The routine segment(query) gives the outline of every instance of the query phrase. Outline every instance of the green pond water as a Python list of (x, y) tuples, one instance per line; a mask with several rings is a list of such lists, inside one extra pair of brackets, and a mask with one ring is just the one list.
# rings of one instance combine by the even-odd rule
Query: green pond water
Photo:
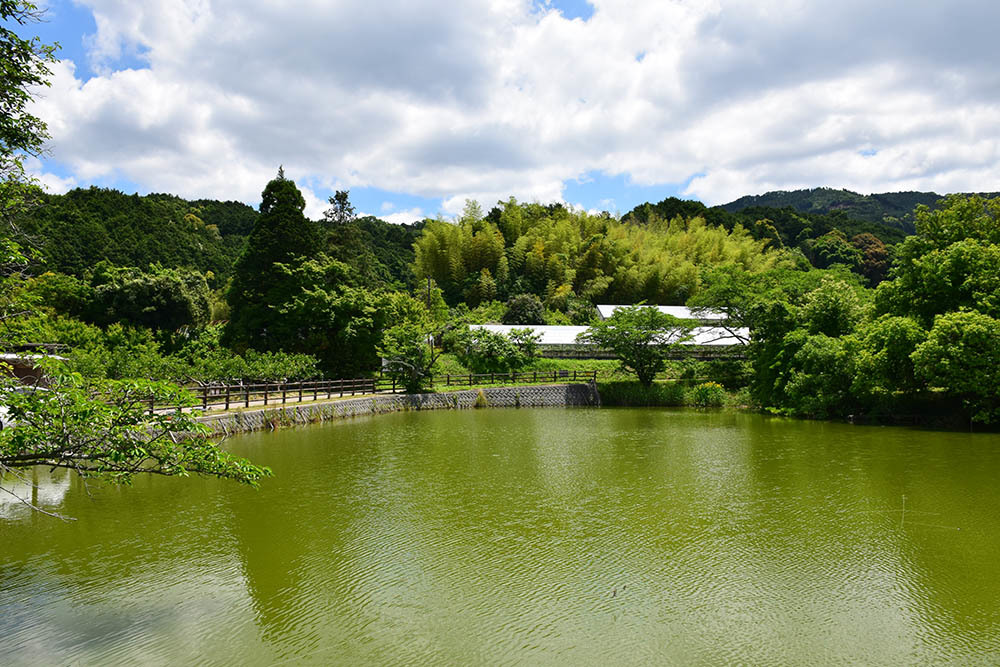
[(511, 409), (403, 413), (235, 438), (227, 446), (276, 472), (258, 491), (215, 480), (144, 478), (124, 490), (39, 471), (38, 503), (78, 519), (68, 523), (30, 512), (6, 499), (0, 507), (0, 664), (676, 664), (681, 665), (1000, 664), (1000, 436), (803, 422), (726, 412), (614, 409)]

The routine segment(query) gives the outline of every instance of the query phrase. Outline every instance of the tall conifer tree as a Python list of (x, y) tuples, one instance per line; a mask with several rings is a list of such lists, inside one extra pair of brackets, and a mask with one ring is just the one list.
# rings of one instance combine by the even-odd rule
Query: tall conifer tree
[(295, 266), (311, 256), (318, 249), (319, 235), (315, 226), (304, 214), (305, 202), (295, 183), (284, 176), (280, 168), (277, 177), (268, 183), (262, 194), (261, 213), (234, 268), (234, 277), (228, 295), (231, 312), (231, 318), (226, 330), (226, 343), (239, 350), (251, 348), (264, 350), (281, 348), (281, 341), (267, 339), (267, 328), (277, 315), (274, 308), (284, 302), (287, 297), (283, 278), (288, 276), (275, 268), (277, 263)]

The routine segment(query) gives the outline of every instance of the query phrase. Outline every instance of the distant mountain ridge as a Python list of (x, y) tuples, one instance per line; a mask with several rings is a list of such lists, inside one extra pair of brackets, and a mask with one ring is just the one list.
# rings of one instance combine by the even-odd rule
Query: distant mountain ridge
[[(912, 223), (914, 207), (922, 204), (934, 208), (944, 196), (933, 192), (910, 191), (864, 195), (844, 189), (824, 188), (813, 188), (790, 191), (774, 191), (759, 195), (747, 195), (720, 207), (729, 212), (739, 212), (752, 207), (792, 208), (802, 213), (827, 214), (840, 211), (852, 219), (889, 223), (902, 222)], [(978, 193), (985, 197), (995, 197), (998, 193)]]

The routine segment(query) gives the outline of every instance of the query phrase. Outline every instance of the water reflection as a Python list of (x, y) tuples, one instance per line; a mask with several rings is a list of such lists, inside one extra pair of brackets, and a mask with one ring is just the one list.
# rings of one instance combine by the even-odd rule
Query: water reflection
[(543, 662), (828, 664), (832, 663), (990, 662), (1000, 655), (1000, 584), (997, 579), (1000, 437), (784, 421), (734, 413), (661, 410), (497, 410), (393, 415), (233, 440), (230, 446), (276, 471), (259, 492), (209, 480), (144, 480), (132, 489), (103, 489), (89, 497), (71, 478), (59, 478), (57, 507), (81, 520), (71, 525), (20, 515), (1, 523), (0, 652), (18, 662), (182, 661), (194, 655), (207, 662), (474, 663)]
[(61, 469), (52, 471), (37, 467), (28, 470), (13, 472), (0, 473), (0, 520), (11, 520), (28, 516), (32, 512), (26, 503), (29, 503), (46, 511), (58, 511), (70, 487), (71, 477), (69, 472)]

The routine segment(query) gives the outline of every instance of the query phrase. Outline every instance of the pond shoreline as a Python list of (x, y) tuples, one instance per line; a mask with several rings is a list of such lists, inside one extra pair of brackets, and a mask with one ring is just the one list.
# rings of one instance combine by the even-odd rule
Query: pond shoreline
[(492, 387), (444, 393), (410, 394), (383, 394), (331, 401), (204, 415), (197, 419), (210, 428), (214, 435), (228, 435), (337, 420), (353, 417), (406, 411), (470, 409), (480, 407), (596, 407), (601, 405), (601, 400), (595, 383), (510, 387)]

